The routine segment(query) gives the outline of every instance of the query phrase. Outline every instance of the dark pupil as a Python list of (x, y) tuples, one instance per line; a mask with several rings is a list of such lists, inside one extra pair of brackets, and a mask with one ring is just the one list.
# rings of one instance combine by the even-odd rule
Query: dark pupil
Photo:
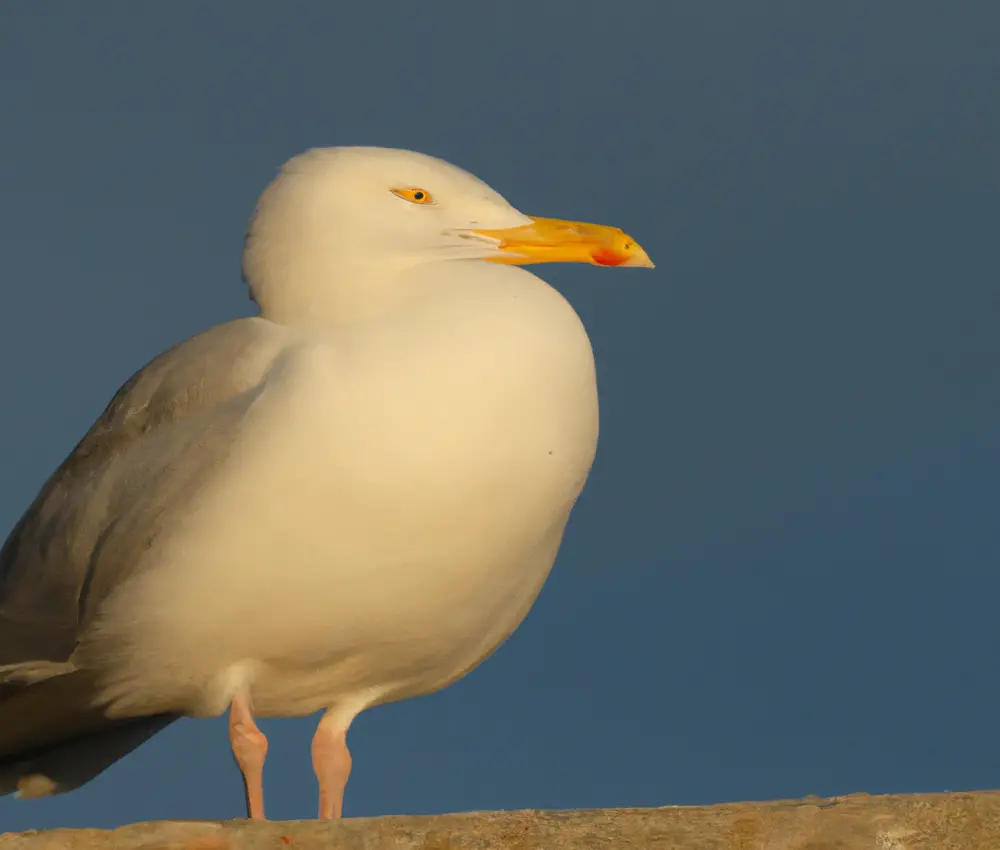
[(418, 191), (414, 193), (414, 199), (417, 200), (423, 200), (424, 196), (424, 192)]

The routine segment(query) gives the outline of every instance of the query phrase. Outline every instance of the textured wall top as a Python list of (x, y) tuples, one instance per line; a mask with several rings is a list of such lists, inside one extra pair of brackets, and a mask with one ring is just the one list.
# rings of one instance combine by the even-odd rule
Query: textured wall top
[(851, 795), (847, 797), (692, 807), (541, 812), (533, 811), (350, 819), (340, 822), (160, 822), (137, 824), (114, 830), (56, 830), (0, 835), (0, 850), (287, 850), (323, 848), (342, 850), (541, 850), (604, 848), (660, 848), (664, 850), (995, 850), (1000, 850), (1000, 791), (890, 796)]

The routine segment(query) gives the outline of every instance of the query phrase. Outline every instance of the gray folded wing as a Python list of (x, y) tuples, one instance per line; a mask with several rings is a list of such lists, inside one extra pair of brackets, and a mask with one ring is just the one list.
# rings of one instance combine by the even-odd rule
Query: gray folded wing
[[(252, 317), (222, 325), (193, 338), (155, 358), (124, 385), (95, 424), (44, 486), (0, 550), (0, 793), (12, 790), (9, 773), (24, 775), (26, 759), (38, 765), (40, 756), (66, 773), (90, 778), (172, 719), (150, 718), (135, 724), (108, 721), (93, 700), (93, 673), (77, 669), (71, 656), (108, 595), (133, 573), (143, 554), (227, 453), (246, 409), (285, 342), (281, 328)], [(79, 779), (52, 779), (58, 792), (82, 783)]]

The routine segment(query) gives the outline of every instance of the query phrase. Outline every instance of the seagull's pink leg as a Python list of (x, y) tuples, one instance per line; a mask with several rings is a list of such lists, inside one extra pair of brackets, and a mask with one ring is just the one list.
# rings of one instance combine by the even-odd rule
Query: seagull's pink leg
[(229, 717), (229, 738), (233, 753), (244, 779), (247, 810), (248, 817), (252, 819), (265, 819), (263, 793), (263, 767), (268, 747), (267, 739), (254, 722), (249, 697), (244, 693), (240, 693), (231, 702)]
[(314, 735), (311, 748), (313, 765), (319, 785), (319, 819), (339, 819), (342, 815), (344, 793), (352, 765), (352, 761), (346, 740), (346, 730), (342, 721), (331, 712), (327, 712), (321, 720)]

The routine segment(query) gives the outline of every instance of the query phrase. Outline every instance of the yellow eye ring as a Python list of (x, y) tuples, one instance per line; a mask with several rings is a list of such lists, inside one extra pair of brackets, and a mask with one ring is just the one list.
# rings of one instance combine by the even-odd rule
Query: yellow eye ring
[(426, 205), (435, 203), (430, 193), (423, 189), (416, 187), (405, 187), (403, 188), (396, 188), (391, 190), (393, 194), (402, 199), (412, 203)]

